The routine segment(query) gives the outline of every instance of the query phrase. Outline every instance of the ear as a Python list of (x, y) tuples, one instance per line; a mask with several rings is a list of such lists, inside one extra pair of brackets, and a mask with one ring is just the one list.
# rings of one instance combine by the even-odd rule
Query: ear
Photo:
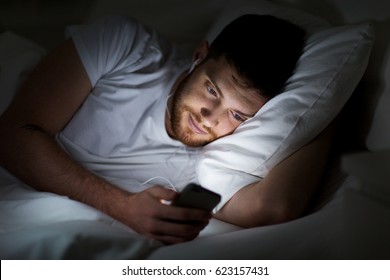
[(198, 61), (198, 63), (205, 59), (208, 53), (209, 49), (209, 45), (208, 41), (204, 40), (203, 40), (195, 50), (192, 57), (193, 62)]

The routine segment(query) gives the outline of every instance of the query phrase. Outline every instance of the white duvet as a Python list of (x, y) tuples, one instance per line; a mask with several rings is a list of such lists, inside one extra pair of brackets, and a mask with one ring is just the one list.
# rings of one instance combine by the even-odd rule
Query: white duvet
[(127, 227), (114, 220), (100, 211), (70, 199), (66, 197), (44, 192), (39, 192), (18, 181), (1, 169), (0, 174), (0, 255), (1, 259), (23, 258), (55, 259), (68, 258), (103, 258), (107, 257), (112, 258), (139, 258), (160, 244), (140, 236)]
[[(163, 244), (135, 233), (132, 229), (120, 223), (96, 209), (63, 196), (44, 192), (39, 192), (24, 184), (0, 168), (0, 259), (143, 259)], [(241, 228), (215, 220), (212, 220), (208, 227), (202, 231), (198, 239), (222, 233), (234, 231)]]

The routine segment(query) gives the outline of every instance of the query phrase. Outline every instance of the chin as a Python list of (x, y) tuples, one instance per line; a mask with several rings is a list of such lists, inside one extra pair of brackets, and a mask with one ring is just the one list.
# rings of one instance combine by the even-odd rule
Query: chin
[(200, 147), (204, 146), (213, 141), (214, 140), (208, 139), (203, 138), (205, 137), (197, 137), (197, 135), (191, 131), (187, 131), (182, 133), (181, 133), (179, 138), (178, 136), (177, 140), (178, 140), (187, 146), (192, 147)]
[(212, 141), (201, 140), (199, 139), (194, 139), (193, 137), (189, 137), (187, 136), (180, 139), (181, 142), (187, 146), (192, 147), (200, 147), (204, 146)]
[(175, 136), (175, 139), (190, 147), (201, 147), (206, 145), (216, 139), (213, 133), (205, 134), (198, 134), (191, 130), (191, 129), (188, 125), (187, 121), (189, 117), (191, 110), (187, 106), (183, 106), (178, 114), (174, 114), (172, 117), (172, 122), (171, 124), (173, 132)]

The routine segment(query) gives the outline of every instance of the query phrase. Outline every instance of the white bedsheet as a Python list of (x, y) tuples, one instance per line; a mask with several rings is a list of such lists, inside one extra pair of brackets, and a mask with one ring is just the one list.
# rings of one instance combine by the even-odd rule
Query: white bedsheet
[(390, 255), (390, 227), (389, 223), (390, 207), (374, 198), (365, 196), (357, 190), (358, 182), (349, 177), (344, 183), (336, 198), (324, 208), (302, 218), (283, 224), (247, 229), (196, 240), (174, 246), (158, 248), (148, 258), (155, 259), (278, 259), (389, 259)]
[(299, 219), (282, 224), (248, 229), (243, 229), (215, 220), (193, 241), (176, 245), (166, 246), (135, 233), (130, 229), (96, 210), (67, 198), (47, 193), (37, 192), (21, 183), (12, 183), (11, 178), (2, 176), (0, 198), (0, 259), (181, 259), (367, 259), (374, 258), (378, 259), (390, 257), (390, 225), (389, 221), (390, 213), (390, 206), (378, 196), (365, 194), (359, 181), (336, 168), (328, 174), (321, 202), (311, 213)]
[(34, 259), (91, 258), (95, 259), (106, 258), (139, 258), (148, 253), (151, 249), (162, 244), (142, 237), (134, 232), (129, 228), (118, 222), (101, 212), (88, 206), (72, 200), (66, 197), (44, 192), (39, 192), (18, 181), (1, 169), (0, 176), (0, 258), (5, 259)]
[[(159, 242), (147, 238), (136, 233), (128, 227), (95, 209), (66, 197), (44, 192), (39, 192), (24, 184), (0, 168), (0, 259), (141, 259), (163, 245)], [(199, 238), (237, 230), (241, 228), (216, 220), (212, 220), (209, 226), (201, 232)]]

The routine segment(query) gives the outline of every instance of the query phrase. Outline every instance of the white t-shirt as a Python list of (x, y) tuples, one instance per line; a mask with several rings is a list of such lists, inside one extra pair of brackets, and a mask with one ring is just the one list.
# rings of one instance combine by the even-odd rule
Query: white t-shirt
[(69, 32), (93, 86), (93, 90), (67, 126), (58, 136), (58, 141), (62, 146), (74, 159), (114, 184), (133, 192), (137, 192), (156, 184), (167, 186), (171, 184), (179, 191), (189, 182), (196, 182), (195, 166), (199, 155), (199, 149), (190, 148), (170, 138), (166, 131), (164, 122), (167, 100), (173, 85), (178, 76), (189, 67), (189, 61), (180, 59), (177, 51), (157, 34), (131, 18), (119, 17), (107, 17), (88, 25), (69, 27)]

